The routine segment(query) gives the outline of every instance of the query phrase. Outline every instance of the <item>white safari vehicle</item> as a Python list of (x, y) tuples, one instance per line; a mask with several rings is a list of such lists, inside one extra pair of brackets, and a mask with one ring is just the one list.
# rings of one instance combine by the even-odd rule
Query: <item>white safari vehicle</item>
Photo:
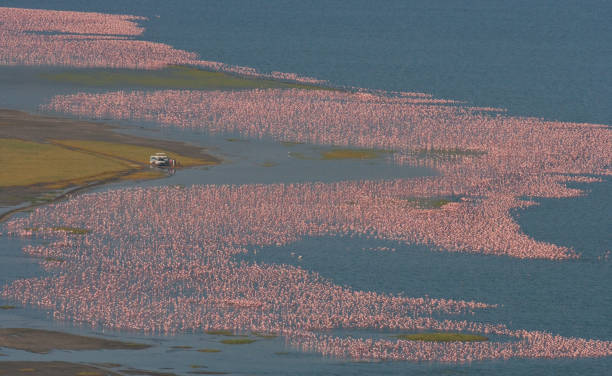
[(164, 153), (156, 153), (155, 155), (151, 155), (149, 160), (151, 165), (154, 166), (160, 167), (165, 166), (169, 166), (170, 164), (170, 158)]

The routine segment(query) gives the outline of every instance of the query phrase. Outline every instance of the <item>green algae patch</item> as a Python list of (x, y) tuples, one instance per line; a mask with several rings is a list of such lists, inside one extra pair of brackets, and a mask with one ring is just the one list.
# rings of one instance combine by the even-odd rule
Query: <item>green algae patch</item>
[(42, 228), (38, 227), (32, 227), (24, 228), (28, 231), (36, 232), (43, 231), (47, 231), (62, 232), (80, 235), (83, 235), (88, 233), (91, 231), (88, 229), (72, 227), (59, 226), (57, 227)]
[(89, 233), (91, 231), (88, 229), (71, 227), (67, 227), (61, 226), (59, 227), (52, 227), (51, 230), (59, 232), (63, 232), (82, 235)]
[(453, 148), (447, 148), (449, 149), (441, 148), (438, 149), (435, 148), (431, 149), (419, 149), (413, 153), (419, 157), (425, 158), (429, 158), (450, 159), (458, 157), (479, 157), (487, 153), (484, 151), (471, 149)]
[(288, 141), (281, 141), (280, 143), (284, 146), (288, 147), (292, 147), (297, 145), (301, 145), (305, 143), (304, 142)]
[(229, 345), (235, 345), (250, 344), (256, 342), (256, 340), (247, 338), (238, 338), (234, 339), (230, 339), (222, 340), (221, 343)]
[(319, 150), (312, 152), (296, 152), (292, 151), (287, 154), (294, 159), (309, 160), (320, 160), (324, 161), (339, 160), (373, 160), (381, 158), (389, 154), (393, 153), (392, 151), (375, 149), (363, 149), (341, 148), (332, 147), (334, 148), (323, 150)]
[(488, 341), (488, 337), (483, 336), (474, 334), (461, 333), (449, 332), (430, 332), (428, 333), (421, 333), (405, 334), (395, 335), (394, 337), (401, 340), (419, 341), (432, 342), (469, 342)]
[(123, 342), (122, 345), (124, 349), (128, 349), (137, 350), (149, 348), (152, 347), (149, 345), (140, 343), (128, 342)]
[(320, 86), (287, 82), (276, 80), (251, 77), (245, 77), (184, 66), (169, 66), (163, 69), (157, 70), (107, 69), (78, 69), (56, 73), (47, 73), (39, 75), (44, 79), (56, 82), (92, 87), (116, 87), (174, 89), (223, 90), (280, 88), (293, 89), (320, 90), (332, 90), (332, 89)]
[(172, 346), (169, 348), (174, 349), (191, 349), (194, 347), (190, 346)]
[(376, 159), (381, 157), (388, 152), (371, 149), (333, 149), (321, 153), (321, 160), (331, 160), (354, 159)]
[(222, 351), (218, 349), (206, 348), (201, 348), (203, 349), (199, 349), (196, 351), (203, 353), (217, 353)]
[(446, 205), (450, 203), (460, 202), (461, 197), (457, 196), (448, 196), (440, 197), (442, 196), (434, 197), (411, 197), (400, 197), (400, 201), (401, 200), (419, 209), (439, 209)]
[(15, 309), (18, 307), (11, 305), (0, 305), (0, 310), (10, 310)]

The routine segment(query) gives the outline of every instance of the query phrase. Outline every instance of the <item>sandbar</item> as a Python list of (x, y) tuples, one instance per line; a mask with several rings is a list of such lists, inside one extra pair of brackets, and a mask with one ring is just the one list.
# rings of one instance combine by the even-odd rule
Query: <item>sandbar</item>
[(0, 328), (0, 347), (26, 351), (43, 354), (55, 350), (100, 350), (104, 349), (113, 350), (138, 350), (148, 348), (152, 346), (146, 344), (125, 342), (110, 340), (100, 338), (83, 336), (60, 332), (36, 329), (24, 328)]

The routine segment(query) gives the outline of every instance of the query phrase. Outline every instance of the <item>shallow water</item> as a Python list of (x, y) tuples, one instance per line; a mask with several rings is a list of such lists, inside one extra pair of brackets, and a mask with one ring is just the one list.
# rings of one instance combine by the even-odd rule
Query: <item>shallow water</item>
[[(294, 265), (316, 272), (338, 284), (365, 290), (419, 296), (465, 299), (500, 305), (496, 308), (463, 315), (470, 321), (507, 323), (509, 327), (549, 331), (560, 335), (609, 340), (612, 336), (609, 319), (612, 303), (608, 287), (612, 282), (612, 260), (600, 260), (602, 246), (610, 247), (610, 239), (600, 232), (605, 230), (608, 207), (600, 204), (610, 194), (610, 179), (603, 183), (588, 185), (590, 192), (587, 196), (562, 200), (541, 200), (542, 204), (514, 213), (525, 232), (539, 239), (574, 247), (584, 258), (576, 261), (518, 260), (513, 258), (441, 252), (422, 246), (409, 246), (387, 241), (343, 237), (307, 239), (284, 247), (258, 248), (243, 259)], [(462, 365), (426, 363), (384, 362), (362, 363), (302, 353), (286, 345), (283, 339), (261, 340), (249, 345), (233, 346), (218, 344), (222, 337), (199, 334), (188, 334), (173, 336), (149, 336), (136, 333), (93, 330), (87, 326), (75, 327), (69, 323), (51, 321), (44, 311), (20, 308), (16, 310), (0, 311), (2, 326), (26, 326), (67, 330), (79, 334), (104, 333), (109, 336), (130, 341), (143, 341), (156, 345), (151, 349), (137, 352), (99, 351), (73, 353), (57, 351), (47, 355), (33, 355), (19, 351), (2, 350), (13, 359), (47, 359), (89, 362), (113, 362), (136, 368), (155, 369), (170, 367), (176, 372), (188, 372), (191, 365), (206, 365), (208, 370), (230, 372), (234, 374), (395, 374), (407, 372), (426, 375), (463, 374), (489, 374), (493, 372), (500, 375), (526, 374), (565, 375), (584, 374), (605, 375), (612, 363), (612, 359), (546, 360), (515, 359), (507, 361), (488, 361)], [(37, 263), (20, 253), (24, 240), (0, 237), (3, 257), (3, 283), (16, 278), (33, 276), (40, 272)], [(576, 232), (601, 234), (597, 241), (579, 240), (567, 235), (569, 228)], [(191, 350), (174, 350), (170, 346), (187, 345), (196, 348), (222, 348), (222, 353), (201, 353)], [(554, 227), (543, 230), (555, 218), (565, 216), (573, 212), (572, 218)], [(189, 182), (202, 183), (208, 171), (194, 172)], [(170, 178), (153, 184), (176, 184)], [(396, 249), (394, 251), (377, 251), (380, 246)], [(375, 331), (374, 336), (386, 335)]]

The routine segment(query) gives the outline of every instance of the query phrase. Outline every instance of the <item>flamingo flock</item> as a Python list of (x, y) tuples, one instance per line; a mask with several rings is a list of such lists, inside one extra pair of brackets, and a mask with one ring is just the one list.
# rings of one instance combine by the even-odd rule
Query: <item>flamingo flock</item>
[[(279, 333), (301, 350), (354, 359), (466, 362), (489, 359), (612, 357), (612, 341), (564, 337), (541, 331), (512, 329), (501, 323), (479, 323), (455, 317), (497, 307), (483, 302), (392, 295), (351, 289), (295, 266), (245, 262), (236, 257), (261, 247), (280, 247), (310, 237), (345, 236), (424, 244), (441, 251), (478, 253), (527, 259), (567, 260), (581, 257), (576, 250), (528, 238), (513, 219), (510, 211), (535, 204), (528, 197), (574, 197), (584, 192), (566, 185), (571, 182), (591, 183), (612, 174), (612, 129), (603, 125), (568, 123), (507, 115), (503, 109), (470, 107), (461, 102), (435, 98), (427, 94), (367, 90), (327, 91), (270, 89), (241, 91), (123, 91), (93, 94), (56, 95), (43, 109), (86, 117), (142, 120), (214, 134), (239, 134), (244, 137), (387, 150), (390, 163), (433, 166), (441, 172), (441, 176), (410, 179), (328, 183), (224, 185), (124, 189), (76, 196), (65, 202), (37, 208), (27, 217), (12, 219), (5, 227), (8, 235), (48, 239), (43, 245), (27, 245), (23, 252), (39, 258), (48, 273), (45, 277), (16, 280), (0, 290), (2, 298), (50, 310), (55, 319), (81, 322), (88, 325), (166, 334), (222, 329)], [(186, 64), (244, 75), (312, 83), (320, 80), (279, 72), (261, 74), (250, 68), (199, 60), (195, 54), (160, 43), (139, 40), (142, 17), (96, 13), (0, 8), (0, 64), (159, 69), (171, 64)], [(434, 343), (389, 339), (370, 339), (325, 333), (336, 328), (404, 331), (427, 330), (476, 332), (503, 338), (479, 343)], [(452, 198), (438, 207), (421, 207), (414, 202)], [(374, 247), (375, 253), (396, 250), (388, 247)], [(72, 233), (69, 228), (88, 229), (86, 233)]]
[[(565, 183), (602, 181), (597, 175), (610, 175), (612, 163), (612, 130), (607, 126), (558, 122), (509, 116), (495, 109), (475, 109), (455, 103), (440, 102), (427, 96), (297, 90), (270, 89), (232, 92), (224, 91), (183, 91), (179, 90), (115, 92), (96, 94), (81, 93), (54, 97), (43, 109), (89, 117), (142, 120), (217, 134), (239, 134), (245, 137), (389, 150), (392, 163), (433, 166), (443, 174), (437, 179), (419, 179), (390, 188), (388, 184), (364, 184), (363, 197), (378, 195), (387, 199), (378, 202), (383, 223), (379, 228), (371, 217), (367, 220), (381, 236), (395, 240), (427, 243), (452, 251), (478, 252), (524, 258), (568, 259), (580, 256), (571, 249), (534, 241), (523, 234), (510, 214), (511, 210), (533, 204), (520, 198), (527, 196), (552, 198), (571, 197), (583, 194), (580, 190), (566, 187)], [(412, 197), (445, 197), (463, 197), (464, 201), (445, 205), (442, 210), (414, 216), (401, 200)], [(356, 205), (355, 210), (364, 211), (364, 207)]]
[(277, 72), (261, 73), (252, 68), (225, 64), (220, 62), (201, 60), (195, 53), (176, 49), (166, 44), (135, 39), (143, 34), (144, 28), (137, 23), (148, 20), (144, 17), (129, 15), (119, 15), (89, 12), (62, 11), (0, 7), (0, 65), (42, 65), (87, 68), (93, 67), (145, 69), (161, 69), (170, 65), (189, 65), (211, 70), (258, 78), (274, 79), (311, 84), (321, 84), (325, 81), (290, 73)]
[[(17, 236), (37, 236), (48, 239), (48, 244), (26, 246), (24, 252), (41, 258), (49, 276), (15, 281), (2, 290), (2, 298), (51, 310), (57, 320), (72, 320), (90, 325), (168, 334), (184, 331), (223, 329), (280, 333), (299, 348), (328, 355), (358, 359), (392, 359), (464, 362), (481, 359), (587, 357), (612, 356), (612, 342), (562, 337), (539, 331), (513, 330), (504, 325), (436, 318), (496, 308), (486, 303), (448, 299), (414, 298), (356, 290), (336, 285), (316, 274), (294, 266), (241, 262), (235, 257), (255, 247), (283, 245), (308, 236), (353, 236), (394, 238), (435, 237), (453, 226), (437, 224), (437, 215), (447, 209), (423, 209), (399, 206), (395, 194), (422, 190), (428, 183), (408, 180), (388, 182), (359, 182), (259, 185), (138, 188), (81, 195), (64, 202), (37, 209), (28, 217), (13, 219), (6, 225), (8, 233)], [(343, 337), (320, 333), (333, 328), (358, 329), (464, 331), (503, 336), (508, 340), (482, 343), (415, 343), (401, 340)], [(472, 202), (459, 202), (450, 212), (460, 212)], [(81, 235), (62, 229), (83, 228), (90, 231)], [(487, 220), (471, 226), (491, 227)]]
[(266, 89), (242, 91), (201, 91), (179, 90), (112, 92), (97, 94), (82, 93), (56, 96), (42, 109), (90, 117), (154, 121), (162, 124), (220, 134), (237, 134), (251, 138), (271, 138), (275, 140), (393, 150), (396, 162), (409, 161), (416, 151), (472, 151), (484, 154), (481, 158), (464, 158), (480, 165), (485, 174), (551, 174), (611, 174), (612, 131), (607, 126), (588, 124), (568, 123), (531, 118), (508, 116), (496, 111), (482, 111), (448, 101), (424, 97), (397, 96), (360, 93), (290, 89)]

